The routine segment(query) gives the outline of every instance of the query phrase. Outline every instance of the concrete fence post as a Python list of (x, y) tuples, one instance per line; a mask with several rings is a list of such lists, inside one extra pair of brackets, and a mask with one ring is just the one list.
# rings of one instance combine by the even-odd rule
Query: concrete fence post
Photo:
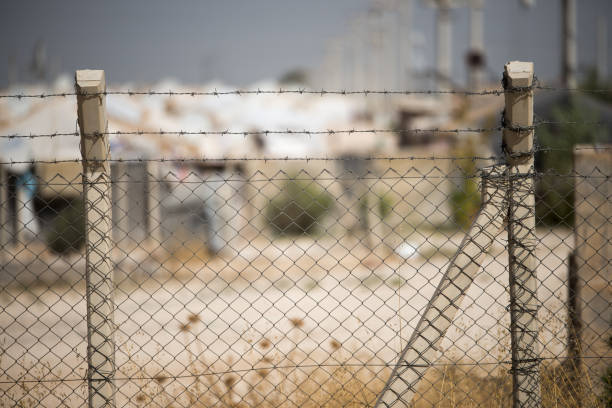
[(508, 218), (509, 283), (510, 303), (513, 392), (513, 407), (518, 408), (541, 407), (540, 384), (540, 366), (538, 340), (539, 325), (538, 316), (537, 280), (535, 251), (536, 247), (534, 177), (533, 126), (533, 63), (515, 61), (506, 64), (504, 74), (505, 104), (503, 142), (509, 180), (507, 194)]
[(81, 149), (83, 164), (83, 182), (84, 206), (86, 221), (86, 281), (88, 346), (87, 350), (88, 366), (87, 374), (88, 378), (89, 407), (115, 407), (115, 387), (114, 383), (115, 363), (114, 354), (115, 350), (114, 333), (113, 269), (110, 254), (112, 247), (112, 226), (110, 168), (108, 160), (110, 156), (110, 148), (107, 132), (107, 123), (105, 107), (105, 76), (103, 70), (78, 70), (75, 75), (78, 109), (78, 121), (81, 134)]

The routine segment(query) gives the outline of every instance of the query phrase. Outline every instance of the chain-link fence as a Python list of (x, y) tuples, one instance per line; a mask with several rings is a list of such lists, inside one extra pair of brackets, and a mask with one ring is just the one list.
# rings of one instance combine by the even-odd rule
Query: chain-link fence
[[(2, 164), (0, 336), (0, 400), (4, 406), (82, 406), (97, 396), (113, 395), (117, 406), (207, 407), (212, 406), (321, 406), (510, 407), (514, 397), (524, 406), (598, 406), (606, 386), (605, 372), (612, 363), (610, 341), (612, 250), (611, 150), (610, 146), (579, 146), (572, 150), (574, 167), (566, 172), (542, 168), (540, 156), (552, 153), (530, 145), (527, 162), (515, 145), (498, 158), (456, 152), (450, 156), (410, 157), (265, 158), (201, 160), (108, 160), (108, 145), (81, 141), (85, 161), (32, 162), (28, 173), (14, 171), (15, 162)], [(533, 133), (533, 128), (510, 116), (509, 136)], [(82, 130), (102, 139), (106, 132), (104, 121), (101, 130)]]

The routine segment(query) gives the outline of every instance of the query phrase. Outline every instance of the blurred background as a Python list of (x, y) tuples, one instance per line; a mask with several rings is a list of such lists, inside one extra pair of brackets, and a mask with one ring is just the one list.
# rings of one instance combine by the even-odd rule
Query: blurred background
[[(108, 95), (107, 104), (109, 131), (142, 133), (110, 135), (113, 159), (199, 158), (222, 159), (226, 162), (201, 166), (232, 171), (237, 169), (226, 161), (233, 158), (355, 157), (406, 155), (500, 156), (501, 152), (500, 114), (504, 100), (498, 95), (467, 96), (465, 92), (499, 88), (504, 64), (511, 60), (533, 61), (539, 85), (555, 87), (554, 91), (536, 90), (536, 140), (540, 148), (567, 150), (537, 152), (538, 171), (571, 171), (571, 147), (579, 143), (603, 143), (611, 141), (612, 112), (608, 60), (612, 46), (608, 25), (612, 18), (612, 3), (604, 0), (437, 0), (233, 1), (186, 2), (180, 7), (170, 3), (145, 1), (88, 3), (65, 1), (60, 6), (42, 0), (0, 4), (1, 33), (0, 86), (9, 94), (72, 92), (74, 70), (86, 68), (105, 69), (108, 89), (168, 92), (300, 89), (366, 91), (426, 91), (421, 94), (366, 95), (262, 95), (188, 96)], [(77, 131), (75, 103), (72, 98), (26, 99), (0, 99), (0, 132), (6, 135)], [(33, 169), (29, 161), (79, 159), (81, 153), (73, 135), (31, 140), (24, 138), (0, 138), (0, 158), (14, 163), (8, 167), (16, 182), (29, 174), (77, 176), (80, 167)], [(557, 198), (570, 196), (573, 187), (543, 177), (539, 185), (543, 193), (550, 191), (551, 211), (545, 206), (540, 215), (551, 223), (566, 222), (572, 207)], [(194, 166), (164, 164), (162, 172), (188, 173)], [(246, 162), (236, 166), (243, 177), (255, 173), (260, 167)], [(358, 160), (347, 167), (367, 171), (367, 164)], [(359, 133), (324, 134), (329, 129), (363, 131)], [(446, 132), (438, 130), (481, 128), (479, 132)], [(194, 134), (159, 134), (159, 130)], [(300, 162), (291, 172), (305, 168)], [(595, 92), (565, 91), (576, 88)], [(429, 90), (449, 93), (428, 94)]]
[[(610, 307), (609, 151), (612, 140), (612, 84), (610, 73), (612, 1), (604, 0), (244, 0), (163, 2), (149, 0), (89, 2), (70, 0), (58, 2), (24, 0), (0, 3), (0, 243), (1, 330), (0, 395), (7, 405), (85, 405), (85, 389), (77, 381), (50, 391), (32, 369), (44, 365), (39, 377), (85, 374), (85, 209), (75, 81), (75, 70), (104, 69), (108, 93), (105, 97), (110, 145), (112, 244), (110, 254), (116, 287), (117, 367), (123, 376), (119, 402), (147, 400), (141, 384), (129, 377), (138, 371), (162, 384), (171, 376), (192, 375), (194, 347), (217, 372), (234, 372), (230, 378), (212, 377), (228, 394), (222, 402), (248, 395), (252, 373), (261, 383), (270, 364), (312, 364), (365, 363), (364, 372), (346, 374), (359, 392), (368, 389), (366, 405), (373, 402), (418, 318), (483, 204), (481, 169), (503, 161), (501, 118), (505, 103), (501, 81), (505, 62), (519, 60), (535, 63), (536, 212), (542, 356), (556, 362), (572, 355), (571, 257), (588, 260), (577, 274), (587, 280), (581, 301), (590, 306), (583, 318), (595, 335), (593, 378), (610, 383), (609, 315)], [(444, 341), (445, 361), (481, 365), (482, 372), (470, 373), (462, 394), (482, 397), (482, 406), (510, 406), (491, 402), (492, 391), (505, 384), (502, 400), (510, 403), (509, 369), (493, 372), (509, 360), (507, 241), (500, 235), (486, 250), (483, 272), (468, 292), (454, 329)], [(276, 387), (286, 375), (281, 372), (261, 398), (281, 398), (300, 389)], [(176, 401), (186, 400), (188, 387), (178, 380)], [(15, 381), (29, 376), (36, 385), (29, 389)], [(44, 308), (40, 315), (27, 311), (30, 303)], [(551, 394), (566, 395), (567, 380)], [(500, 208), (493, 208), (489, 220), (499, 221)], [(446, 371), (433, 383), (446, 381)], [(603, 393), (600, 382), (592, 395)]]
[[(562, 79), (563, 0), (372, 0), (302, 1), (264, 0), (255, 2), (243, 0), (216, 1), (188, 1), (180, 7), (170, 3), (140, 0), (129, 2), (115, 1), (87, 4), (74, 0), (64, 1), (59, 5), (43, 1), (27, 1), (5, 2), (0, 6), (2, 25), (0, 43), (4, 56), (0, 61), (0, 87), (35, 82), (51, 83), (59, 75), (85, 67), (105, 69), (111, 83), (152, 83), (169, 78), (190, 84), (216, 81), (237, 86), (246, 86), (262, 80), (301, 79), (315, 87), (356, 88), (429, 88), (422, 79), (437, 71), (452, 76), (453, 85), (468, 85), (468, 67), (470, 51), (478, 51), (485, 73), (484, 80), (498, 81), (501, 67), (509, 60), (534, 60), (540, 80), (557, 81)], [(604, 27), (612, 18), (612, 4), (604, 0), (587, 0), (579, 2), (575, 20), (577, 35), (577, 71), (582, 79), (598, 66), (606, 72), (606, 55), (612, 46)], [(437, 38), (442, 25), (448, 26), (448, 39)], [(443, 51), (436, 47), (441, 40), (448, 41)], [(441, 53), (449, 66), (439, 67)]]

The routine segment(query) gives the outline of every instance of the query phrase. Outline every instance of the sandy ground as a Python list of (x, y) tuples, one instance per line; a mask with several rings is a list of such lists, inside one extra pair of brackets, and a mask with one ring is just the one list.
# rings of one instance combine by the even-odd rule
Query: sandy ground
[[(407, 260), (381, 247), (371, 250), (356, 239), (337, 240), (331, 237), (271, 241), (262, 237), (236, 247), (237, 251), (210, 258), (204, 251), (187, 249), (178, 257), (150, 248), (114, 251), (116, 277), (117, 377), (166, 375), (189, 376), (195, 359), (210, 372), (235, 371), (239, 379), (236, 389), (247, 383), (254, 370), (263, 367), (285, 367), (290, 371), (321, 364), (334, 365), (345, 363), (368, 366), (373, 376), (386, 375), (385, 365), (393, 364), (447, 266), (449, 259), (463, 235), (421, 230), (407, 238), (417, 252)], [(0, 401), (11, 404), (31, 398), (45, 406), (81, 406), (87, 393), (82, 381), (86, 366), (86, 314), (82, 256), (60, 259), (31, 246), (14, 250), (3, 270), (0, 298), (0, 340), (3, 354), (0, 363)], [(502, 239), (487, 254), (482, 271), (471, 286), (461, 308), (442, 345), (441, 361), (475, 362), (483, 374), (495, 371), (498, 362), (509, 360), (507, 257)], [(543, 357), (563, 357), (565, 332), (566, 258), (574, 243), (568, 230), (543, 230), (538, 233), (541, 244), (538, 249), (542, 329), (540, 336)], [(124, 402), (138, 391), (138, 380), (119, 380), (118, 400)], [(11, 382), (16, 379), (69, 378), (74, 382), (33, 383), (23, 388)]]

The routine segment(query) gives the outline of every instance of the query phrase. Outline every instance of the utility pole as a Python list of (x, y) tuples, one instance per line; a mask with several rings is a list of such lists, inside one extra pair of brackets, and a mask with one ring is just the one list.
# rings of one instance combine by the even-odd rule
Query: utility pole
[(437, 43), (436, 47), (436, 73), (438, 89), (443, 90), (450, 88), (451, 67), (452, 52), (451, 50), (452, 36), (450, 14), (451, 13), (450, 0), (437, 0), (436, 33), (436, 39)]
[(365, 88), (365, 79), (367, 75), (367, 58), (366, 51), (367, 53), (364, 31), (364, 20), (363, 16), (359, 16), (351, 26), (350, 30), (350, 34), (353, 51), (353, 62), (354, 66), (353, 71), (353, 82), (352, 86), (354, 89), (361, 88)]
[(564, 85), (568, 88), (575, 88), (577, 85), (576, 75), (577, 69), (576, 20), (576, 0), (562, 0), (563, 26), (563, 79)]
[(603, 16), (599, 16), (597, 24), (597, 78), (598, 82), (602, 82), (606, 81), (608, 76), (607, 67), (607, 19)]
[(411, 67), (410, 63), (411, 59), (411, 42), (412, 38), (411, 33), (411, 24), (412, 0), (397, 0), (397, 30), (398, 34), (397, 37), (398, 73), (398, 88), (410, 89)]
[(383, 70), (384, 61), (382, 61), (383, 53), (382, 9), (380, 2), (375, 2), (370, 8), (367, 15), (368, 39), (368, 83), (374, 88), (378, 89), (384, 87), (382, 84), (383, 80), (382, 70)]
[(467, 60), (469, 73), (469, 89), (476, 90), (480, 88), (482, 80), (482, 69), (485, 63), (484, 58), (484, 0), (470, 0), (470, 49)]
[(18, 66), (17, 59), (15, 54), (11, 52), (8, 56), (8, 64), (7, 62), (8, 67), (7, 71), (8, 75), (7, 78), (8, 80), (7, 85), (8, 89), (17, 84), (18, 80)]

